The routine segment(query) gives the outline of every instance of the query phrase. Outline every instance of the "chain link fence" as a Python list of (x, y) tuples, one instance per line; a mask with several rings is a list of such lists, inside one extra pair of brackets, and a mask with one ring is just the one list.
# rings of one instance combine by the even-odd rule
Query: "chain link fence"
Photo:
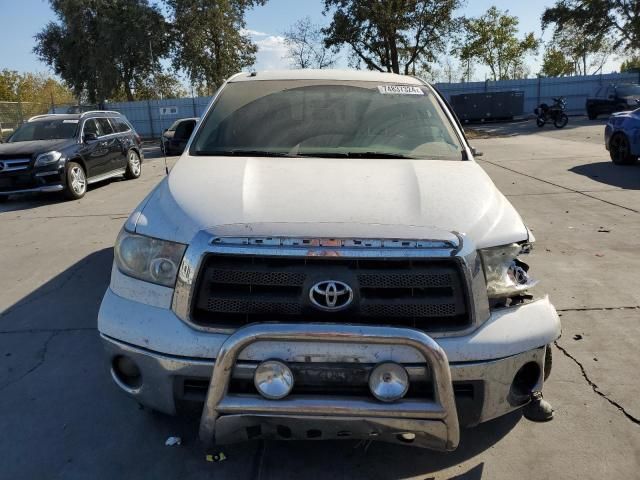
[(4, 141), (24, 122), (33, 116), (48, 113), (52, 105), (46, 103), (26, 102), (12, 102), (0, 101), (0, 140)]

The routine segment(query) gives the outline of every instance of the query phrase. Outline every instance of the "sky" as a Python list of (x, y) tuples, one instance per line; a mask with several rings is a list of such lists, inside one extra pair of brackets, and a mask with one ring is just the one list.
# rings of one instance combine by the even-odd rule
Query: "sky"
[[(0, 19), (4, 20), (0, 32), (0, 71), (5, 68), (22, 72), (43, 72), (52, 73), (46, 64), (40, 62), (32, 51), (35, 42), (33, 37), (50, 21), (55, 21), (55, 16), (51, 10), (47, 0), (0, 0)], [(258, 46), (257, 62), (255, 66), (256, 70), (287, 68), (289, 63), (284, 57), (286, 52), (282, 34), (297, 20), (309, 15), (315, 24), (328, 24), (328, 18), (322, 15), (322, 0), (269, 0), (266, 5), (249, 11), (247, 17), (247, 29)], [(537, 37), (543, 36), (545, 40), (549, 39), (551, 32), (541, 33), (540, 18), (545, 8), (554, 4), (554, 0), (467, 0), (467, 5), (458, 13), (467, 16), (479, 16), (493, 5), (519, 18), (521, 34), (533, 31)], [(539, 69), (541, 55), (529, 59), (532, 73), (536, 73)], [(616, 70), (621, 60), (613, 59), (605, 67), (605, 73)], [(486, 69), (476, 68), (475, 79), (484, 80)], [(346, 54), (342, 54), (338, 66), (347, 67)]]

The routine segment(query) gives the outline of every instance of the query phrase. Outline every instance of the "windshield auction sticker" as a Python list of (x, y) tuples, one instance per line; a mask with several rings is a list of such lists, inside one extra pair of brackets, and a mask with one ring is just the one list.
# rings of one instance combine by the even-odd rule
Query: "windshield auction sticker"
[(410, 95), (424, 95), (424, 92), (420, 88), (416, 86), (398, 85), (382, 85), (377, 87), (381, 94)]

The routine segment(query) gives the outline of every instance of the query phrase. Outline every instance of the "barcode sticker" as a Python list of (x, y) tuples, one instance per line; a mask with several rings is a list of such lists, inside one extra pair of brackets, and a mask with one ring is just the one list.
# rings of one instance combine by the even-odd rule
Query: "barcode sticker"
[(381, 94), (410, 95), (424, 95), (423, 90), (416, 86), (398, 85), (382, 85), (377, 87)]

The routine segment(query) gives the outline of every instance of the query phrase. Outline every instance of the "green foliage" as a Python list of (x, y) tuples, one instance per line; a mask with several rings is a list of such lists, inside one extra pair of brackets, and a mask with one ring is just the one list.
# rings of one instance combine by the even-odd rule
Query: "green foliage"
[(192, 83), (204, 86), (210, 91), (218, 86), (231, 75), (255, 63), (256, 46), (244, 32), (246, 11), (256, 5), (264, 5), (267, 0), (165, 0), (173, 18), (173, 33), (174, 39), (173, 64), (175, 69), (183, 69), (191, 79)]
[(16, 71), (5, 69), (0, 72), (0, 101), (11, 101), (32, 102), (50, 105), (51, 103), (58, 104), (75, 103), (73, 94), (68, 88), (58, 81), (44, 74), (39, 74), (27, 73), (21, 74)]
[(477, 18), (470, 18), (464, 20), (465, 34), (458, 40), (454, 51), (459, 57), (462, 62), (476, 61), (488, 66), (492, 74), (493, 80), (499, 80), (525, 77), (527, 72), (524, 61), (526, 55), (537, 51), (540, 42), (535, 37), (533, 33), (526, 34), (522, 40), (517, 38), (519, 21), (517, 17), (508, 15), (508, 11), (504, 12), (492, 6), (486, 13)]
[(547, 48), (544, 54), (541, 74), (548, 77), (558, 77), (574, 74), (574, 63), (561, 51), (552, 46)]
[(352, 51), (352, 64), (357, 65), (363, 63), (368, 69), (407, 74), (414, 73), (421, 64), (433, 62), (438, 54), (444, 52), (448, 39), (460, 24), (460, 20), (454, 18), (454, 10), (464, 5), (463, 0), (324, 0), (324, 15), (333, 15), (330, 25), (323, 30), (326, 46), (337, 50), (347, 45)]
[(336, 59), (329, 49), (325, 47), (322, 36), (322, 31), (321, 27), (312, 23), (311, 18), (308, 16), (299, 20), (290, 27), (288, 31), (284, 33), (287, 56), (293, 68), (298, 68), (302, 69), (311, 68), (320, 69), (332, 67), (336, 63)]
[(584, 37), (593, 38), (612, 36), (615, 40), (613, 47), (616, 49), (621, 47), (629, 51), (640, 49), (640, 5), (638, 1), (620, 0), (558, 0), (554, 6), (545, 10), (542, 17), (542, 23), (543, 29), (553, 24), (557, 33), (567, 28), (574, 28), (580, 31)]
[(85, 95), (90, 103), (102, 103), (123, 89), (128, 100), (133, 100), (133, 85), (135, 80), (161, 71), (159, 59), (167, 54), (170, 46), (167, 25), (159, 8), (149, 4), (149, 0), (49, 0), (59, 22), (50, 22), (36, 37), (37, 44), (34, 50), (41, 60), (50, 65), (61, 78), (72, 87), (77, 96)]
[(635, 72), (640, 72), (640, 55), (634, 55), (630, 58), (629, 58), (623, 62), (620, 68), (621, 72), (624, 73), (632, 72), (637, 73)]

